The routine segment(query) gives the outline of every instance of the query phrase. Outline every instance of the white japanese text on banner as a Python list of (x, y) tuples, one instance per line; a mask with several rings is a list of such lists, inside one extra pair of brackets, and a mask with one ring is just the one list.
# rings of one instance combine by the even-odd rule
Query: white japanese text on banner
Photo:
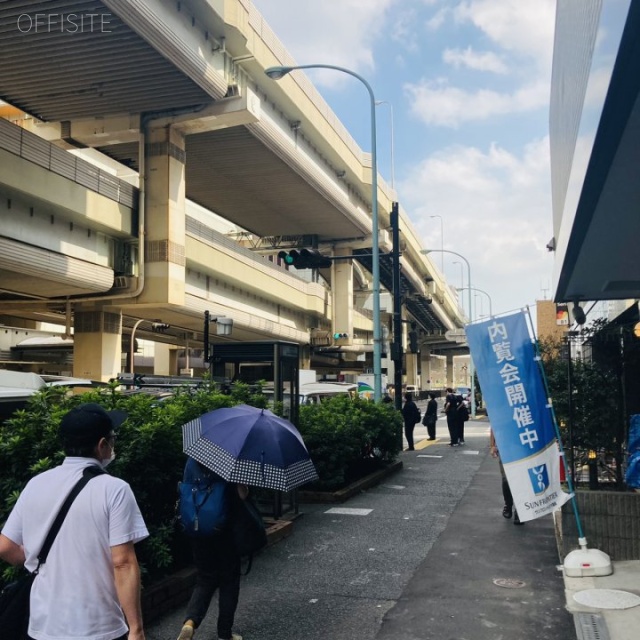
[(524, 522), (551, 513), (559, 508), (572, 497), (563, 491), (561, 486), (559, 452), (551, 410), (548, 405), (542, 375), (524, 312), (514, 314), (466, 326), (466, 333), (491, 425), (520, 520)]

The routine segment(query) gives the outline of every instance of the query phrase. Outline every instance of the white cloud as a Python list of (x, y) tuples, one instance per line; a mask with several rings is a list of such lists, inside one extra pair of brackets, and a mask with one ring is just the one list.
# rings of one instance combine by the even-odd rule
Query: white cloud
[(501, 48), (516, 54), (521, 54), (536, 62), (548, 74), (550, 70), (553, 47), (553, 39), (555, 24), (555, 0), (537, 0), (533, 1), (511, 0), (466, 0), (457, 5), (453, 13), (456, 20), (460, 22), (471, 22)]
[[(323, 0), (304, 0), (304, 18), (300, 17), (301, 5), (300, 0), (258, 0), (253, 2), (267, 22), (279, 25), (276, 34), (286, 34), (286, 47), (299, 64), (319, 62), (347, 67), (356, 71), (370, 71), (375, 67), (373, 49), (377, 40), (383, 36), (388, 28), (386, 11), (398, 0), (342, 0), (337, 8), (334, 3)], [(313, 72), (313, 79), (318, 85), (335, 86), (343, 84), (347, 79), (344, 75), (330, 72)]]
[(426, 22), (426, 28), (431, 31), (436, 31), (441, 28), (446, 21), (450, 13), (450, 8), (441, 8), (430, 18)]
[(473, 39), (483, 38), (488, 41), (480, 52), (470, 44), (465, 47), (452, 47), (444, 49), (442, 56), (445, 63), (456, 69), (461, 67), (504, 75), (508, 74), (513, 80), (509, 88), (488, 84), (491, 78), (486, 78), (486, 85), (478, 87), (478, 75), (474, 80), (474, 86), (470, 88), (456, 83), (454, 76), (436, 79), (426, 77), (404, 85), (405, 94), (411, 102), (413, 114), (426, 124), (456, 128), (463, 123), (478, 122), (497, 116), (526, 112), (548, 107), (555, 14), (555, 0), (537, 0), (531, 3), (518, 0), (465, 0), (438, 13), (439, 18), (450, 17), (459, 25), (471, 25), (477, 29)]
[(391, 28), (391, 35), (392, 39), (398, 46), (407, 51), (414, 53), (419, 50), (418, 36), (415, 27), (417, 17), (414, 8), (400, 12), (395, 18)]
[(407, 84), (404, 88), (405, 94), (411, 102), (411, 112), (418, 118), (428, 124), (457, 128), (461, 123), (484, 120), (494, 116), (528, 111), (547, 106), (549, 102), (549, 82), (540, 81), (523, 86), (510, 93), (502, 93), (489, 89), (480, 89), (471, 91), (450, 86), (444, 78), (437, 81), (424, 80), (417, 84)]
[[(530, 143), (518, 157), (493, 143), (487, 151), (470, 147), (452, 147), (444, 149), (427, 158), (403, 179), (400, 190), (403, 194), (403, 207), (407, 210), (426, 248), (440, 249), (440, 222), (428, 217), (437, 214), (443, 216), (444, 248), (457, 251), (468, 259), (471, 265), (473, 285), (483, 289), (491, 295), (495, 312), (512, 310), (516, 305), (523, 306), (542, 296), (540, 277), (551, 276), (553, 258), (548, 256), (545, 246), (552, 234), (549, 189), (549, 160), (548, 137)], [(460, 277), (450, 264), (455, 257), (445, 256), (445, 275), (456, 285)], [(440, 265), (440, 257), (433, 253), (435, 263)]]
[(494, 53), (490, 52), (475, 52), (470, 45), (465, 49), (445, 49), (442, 56), (444, 62), (457, 68), (462, 67), (483, 71), (488, 71), (499, 74), (505, 74), (508, 70), (506, 65), (500, 57)]

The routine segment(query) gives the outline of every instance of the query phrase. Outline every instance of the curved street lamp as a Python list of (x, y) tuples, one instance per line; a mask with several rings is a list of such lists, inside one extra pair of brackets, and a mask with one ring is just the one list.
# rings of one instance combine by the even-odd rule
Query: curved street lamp
[[(483, 294), (488, 298), (489, 304), (489, 316), (491, 317), (493, 316), (492, 307), (492, 299), (490, 295), (485, 291), (481, 289), (475, 287), (471, 287), (471, 290), (474, 291), (479, 292)], [(469, 287), (462, 287), (458, 290), (463, 291), (461, 290), (465, 290)]]
[[(435, 250), (429, 249), (427, 250), (421, 250), (421, 253), (425, 255), (432, 253), (448, 253), (456, 256), (463, 260), (467, 267), (468, 293), (469, 317), (469, 321), (473, 322), (472, 311), (472, 300), (471, 269), (468, 260), (462, 255), (454, 251), (448, 250)], [(475, 419), (476, 411), (475, 392), (474, 369), (473, 358), (470, 357), (469, 371), (470, 379), (471, 405), (471, 414)]]
[(379, 100), (375, 102), (376, 106), (384, 104), (388, 105), (390, 109), (391, 133), (391, 144), (390, 148), (391, 162), (391, 187), (395, 192), (395, 171), (394, 148), (394, 118), (393, 107), (392, 103), (386, 100)]
[(382, 397), (381, 380), (381, 366), (382, 344), (380, 309), (380, 268), (379, 245), (378, 210), (377, 160), (376, 143), (376, 102), (373, 90), (369, 83), (360, 75), (346, 68), (325, 64), (310, 64), (295, 66), (274, 66), (265, 70), (265, 75), (274, 80), (279, 80), (292, 71), (308, 69), (329, 69), (339, 71), (355, 77), (365, 85), (370, 98), (372, 183), (372, 267), (373, 289), (373, 337), (374, 399), (377, 403)]

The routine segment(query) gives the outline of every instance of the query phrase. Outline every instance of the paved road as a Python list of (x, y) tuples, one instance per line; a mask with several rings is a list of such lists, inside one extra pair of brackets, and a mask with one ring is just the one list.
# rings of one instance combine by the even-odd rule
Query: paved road
[[(576, 638), (570, 615), (564, 611), (563, 581), (556, 569), (551, 518), (516, 527), (500, 516), (502, 504), (497, 465), (488, 455), (488, 423), (467, 422), (466, 447), (450, 448), (443, 419), (438, 422), (438, 442), (423, 442), (416, 451), (401, 453), (404, 468), (380, 485), (340, 505), (302, 505), (303, 516), (295, 522), (293, 534), (256, 557), (251, 574), (243, 579), (235, 627), (248, 640), (412, 640), (425, 638), (485, 640), (535, 640)], [(147, 630), (147, 640), (175, 640), (182, 621), (182, 610), (171, 612)], [(215, 638), (215, 601), (197, 637)], [(526, 589), (512, 590), (495, 586), (491, 580), (498, 577), (527, 581)], [(555, 636), (545, 634), (550, 623), (556, 630)]]

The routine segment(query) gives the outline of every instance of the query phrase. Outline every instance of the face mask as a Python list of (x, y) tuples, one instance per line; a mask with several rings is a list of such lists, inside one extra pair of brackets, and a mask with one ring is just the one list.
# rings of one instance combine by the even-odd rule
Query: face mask
[(103, 469), (106, 469), (109, 465), (115, 458), (116, 457), (115, 452), (116, 451), (112, 448), (110, 457), (101, 460), (100, 463)]

